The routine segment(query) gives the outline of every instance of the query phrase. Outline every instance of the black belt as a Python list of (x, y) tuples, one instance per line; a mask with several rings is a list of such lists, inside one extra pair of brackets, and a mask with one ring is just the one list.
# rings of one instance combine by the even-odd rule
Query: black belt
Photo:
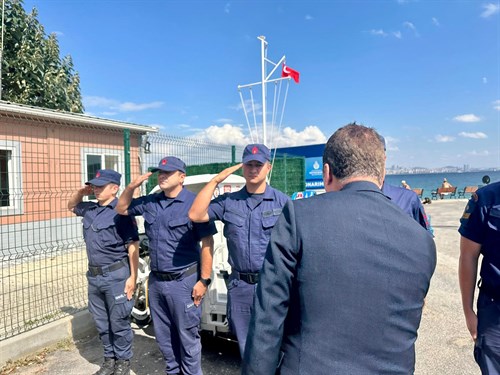
[(238, 279), (242, 280), (248, 283), (249, 284), (257, 284), (259, 281), (259, 273), (244, 273), (236, 271), (233, 271)]
[(95, 276), (102, 275), (107, 272), (110, 272), (115, 271), (119, 269), (128, 265), (128, 258), (125, 258), (117, 262), (111, 264), (111, 265), (99, 267), (100, 266), (90, 266), (89, 264), (88, 270), (90, 274), (90, 275)]
[(198, 264), (195, 264), (182, 271), (178, 272), (161, 272), (153, 271), (153, 274), (158, 278), (164, 281), (171, 281), (179, 279), (181, 277), (187, 277), (197, 272), (198, 266)]

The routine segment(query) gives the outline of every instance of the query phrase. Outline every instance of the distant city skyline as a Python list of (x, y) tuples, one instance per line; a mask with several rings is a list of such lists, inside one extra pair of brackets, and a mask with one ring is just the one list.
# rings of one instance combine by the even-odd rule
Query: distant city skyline
[[(38, 8), (38, 18), (47, 32), (57, 34), (62, 55), (70, 54), (81, 77), (81, 89), (87, 114), (158, 127), (163, 133), (183, 137), (196, 137), (217, 143), (242, 145), (252, 142), (236, 85), (260, 81), (261, 72), (259, 35), (264, 35), (269, 43), (268, 58), (276, 63), (285, 54), (286, 64), (300, 73), (300, 83), (291, 82), (281, 128), (273, 133), (270, 145), (282, 147), (322, 143), (339, 127), (353, 121), (374, 127), (387, 139), (387, 165), (418, 166), (429, 168), (468, 164), (474, 168), (500, 168), (500, 85), (499, 22), (500, 6), (499, 1), (395, 0), (367, 1), (211, 1), (160, 1), (24, 0), (27, 11), (34, 7)], [(273, 108), (274, 87), (269, 86), (267, 108)], [(255, 88), (256, 110), (260, 110), (259, 91)], [(256, 117), (256, 125), (260, 127), (261, 119)]]

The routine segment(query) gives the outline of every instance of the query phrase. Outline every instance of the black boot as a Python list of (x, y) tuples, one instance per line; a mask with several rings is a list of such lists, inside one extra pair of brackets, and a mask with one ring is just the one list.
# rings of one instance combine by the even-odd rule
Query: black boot
[(115, 359), (113, 358), (105, 357), (103, 363), (98, 371), (93, 374), (95, 375), (113, 375), (115, 372)]
[(118, 359), (117, 361), (116, 359), (114, 370), (114, 375), (130, 375), (130, 361), (128, 360), (122, 360)]

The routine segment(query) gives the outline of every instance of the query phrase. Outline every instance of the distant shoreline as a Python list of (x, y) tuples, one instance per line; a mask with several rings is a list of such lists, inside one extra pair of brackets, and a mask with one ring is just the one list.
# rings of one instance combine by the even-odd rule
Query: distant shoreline
[(429, 170), (421, 168), (411, 168), (407, 170), (403, 169), (396, 171), (390, 170), (386, 170), (386, 175), (398, 175), (421, 174), (438, 174), (459, 173), (457, 174), (464, 173), (471, 173), (492, 172), (496, 172), (500, 171), (500, 168), (480, 169), (460, 170), (447, 169), (437, 170), (438, 169)]

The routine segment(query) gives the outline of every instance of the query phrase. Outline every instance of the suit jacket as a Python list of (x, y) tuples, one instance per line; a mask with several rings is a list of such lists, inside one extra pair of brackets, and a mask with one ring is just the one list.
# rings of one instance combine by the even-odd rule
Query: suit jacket
[(423, 304), (436, 263), (436, 249), (431, 235), (414, 220), (392, 203), (372, 182), (352, 182), (341, 190), (287, 203), (273, 230), (258, 285), (241, 374), (274, 374), (280, 361), (280, 374), (409, 374), (414, 372), (415, 354), (414, 347), (421, 318)]

